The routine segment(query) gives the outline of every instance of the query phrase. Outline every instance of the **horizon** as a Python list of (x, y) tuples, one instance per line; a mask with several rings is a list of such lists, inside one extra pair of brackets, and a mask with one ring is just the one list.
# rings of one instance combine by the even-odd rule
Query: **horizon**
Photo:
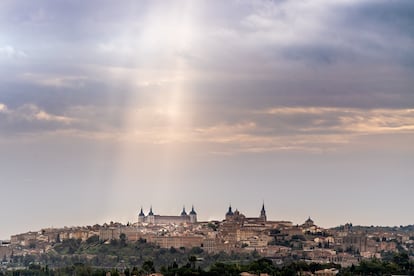
[(201, 218), (222, 217), (229, 202), (247, 216), (258, 214), (262, 201), (266, 204), (269, 218), (290, 220), (297, 223), (310, 216), (321, 226), (337, 225), (348, 222), (364, 225), (413, 225), (414, 133), (414, 62), (413, 47), (414, 1), (361, 0), (269, 1), (232, 0), (228, 1), (123, 1), (42, 1), (4, 0), (0, 4), (0, 178), (2, 201), (0, 237), (52, 225), (85, 225), (117, 219), (126, 222), (133, 219), (140, 207), (153, 205), (156, 213), (175, 213), (183, 204), (207, 211), (199, 213)]
[[(36, 229), (32, 229), (16, 233), (12, 233), (8, 238), (1, 238), (0, 236), (0, 241), (9, 240), (12, 235), (16, 235), (29, 232), (37, 232), (43, 229), (60, 229), (76, 227), (82, 227), (93, 226), (97, 224), (103, 226), (101, 225), (112, 223), (120, 223), (124, 225), (137, 223), (138, 220), (136, 215), (135, 220), (121, 221), (114, 219), (102, 222), (91, 223), (87, 224), (79, 225), (72, 225), (50, 226), (46, 226)], [(324, 229), (330, 229), (342, 226), (351, 223), (355, 227), (384, 227), (397, 228), (414, 225), (414, 224), (398, 225), (372, 225), (356, 224), (351, 221), (340, 223), (341, 224), (327, 226), (318, 224), (311, 215), (305, 218), (300, 222), (292, 221), (288, 219), (272, 219), (272, 217), (267, 216), (267, 221), (285, 221), (292, 222), (293, 226), (297, 225), (301, 225), (309, 218), (315, 221), (315, 225)], [(199, 219), (197, 210), (194, 206), (194, 209), (197, 213), (198, 220), (197, 223), (202, 223), (214, 221), (218, 221), (220, 222), (225, 220), (225, 216), (224, 212), (221, 218), (211, 218), (211, 216), (207, 219)], [(238, 210), (242, 214), (249, 218), (259, 217), (259, 214), (255, 215), (248, 215), (242, 211), (236, 208), (232, 211)], [(155, 212), (154, 211), (154, 215), (163, 215), (170, 216), (180, 215), (181, 211), (177, 213), (173, 213), (163, 214)], [(143, 209), (144, 214), (147, 213), (144, 208)], [(266, 214), (268, 215), (268, 211), (266, 208)], [(148, 207), (148, 211), (151, 209)]]

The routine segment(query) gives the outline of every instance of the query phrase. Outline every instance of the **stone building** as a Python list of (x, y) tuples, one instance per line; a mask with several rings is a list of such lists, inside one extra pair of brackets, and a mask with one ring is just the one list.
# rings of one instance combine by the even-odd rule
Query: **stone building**
[(233, 212), (232, 208), (230, 205), (227, 212), (225, 215), (225, 219), (220, 225), (220, 234), (224, 241), (235, 246), (238, 243), (249, 240), (249, 238), (261, 236), (262, 232), (266, 230), (266, 224), (267, 220), (265, 208), (263, 203), (260, 213), (259, 217), (247, 217), (238, 211), (237, 209)]
[(141, 209), (139, 214), (138, 215), (138, 223), (144, 223), (156, 225), (163, 224), (192, 224), (197, 223), (197, 214), (194, 209), (193, 205), (191, 210), (187, 215), (187, 213), (184, 206), (183, 209), (180, 215), (176, 216), (155, 215), (153, 212), (152, 207), (151, 207), (149, 212), (148, 215), (145, 215), (142, 208)]
[(260, 213), (260, 217), (246, 217), (237, 210), (237, 208), (233, 213), (231, 205), (229, 207), (227, 212), (225, 216), (225, 221), (228, 222), (235, 222), (239, 223), (243, 225), (247, 223), (254, 224), (265, 224), (267, 220), (265, 208), (263, 203)]
[(199, 247), (203, 247), (203, 243), (204, 237), (202, 236), (195, 235), (191, 235), (189, 236), (153, 236), (148, 239), (148, 241), (153, 242), (163, 248), (172, 248), (170, 247), (179, 248), (183, 247), (188, 248)]

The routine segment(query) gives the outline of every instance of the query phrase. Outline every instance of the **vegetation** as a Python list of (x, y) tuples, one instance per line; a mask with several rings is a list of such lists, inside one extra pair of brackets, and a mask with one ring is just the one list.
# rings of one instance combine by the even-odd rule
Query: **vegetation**
[[(333, 264), (324, 265), (318, 264), (307, 264), (303, 262), (293, 263), (283, 267), (276, 267), (271, 260), (263, 258), (253, 261), (243, 265), (233, 262), (217, 262), (207, 269), (203, 269), (199, 266), (196, 266), (196, 259), (190, 257), (187, 263), (181, 266), (174, 262), (170, 265), (166, 267), (162, 266), (159, 270), (162, 274), (167, 276), (182, 275), (213, 275), (211, 276), (233, 275), (238, 276), (242, 272), (248, 272), (257, 274), (264, 273), (271, 275), (297, 275), (297, 272), (314, 271), (318, 269), (337, 267)], [(33, 265), (24, 270), (17, 270), (12, 272), (8, 272), (4, 275), (36, 275), (40, 276), (53, 275), (75, 275), (80, 276), (97, 275), (106, 275), (106, 272), (111, 272), (111, 276), (116, 276), (121, 274), (126, 275), (147, 275), (156, 271), (153, 261), (145, 261), (141, 267), (111, 268), (94, 268), (90, 266), (82, 264), (77, 264), (60, 268), (51, 269), (47, 267), (43, 267), (38, 265)]]
[[(121, 239), (103, 242), (94, 236), (85, 241), (70, 239), (55, 244), (54, 248), (47, 253), (36, 255), (17, 256), (13, 257), (13, 263), (18, 267), (26, 267), (25, 269), (12, 271), (0, 271), (0, 275), (86, 275), (105, 275), (110, 271), (112, 276), (121, 274), (128, 275), (147, 275), (153, 272), (158, 271), (165, 275), (238, 275), (242, 272), (249, 272), (254, 274), (267, 273), (271, 275), (299, 275), (303, 272), (313, 272), (327, 268), (334, 268), (339, 270), (339, 275), (388, 275), (395, 274), (414, 275), (414, 264), (407, 253), (389, 254), (382, 260), (374, 259), (362, 261), (359, 265), (343, 268), (336, 264), (330, 264), (308, 263), (300, 261), (289, 261), (282, 266), (275, 265), (270, 259), (261, 258), (256, 251), (248, 254), (233, 253), (229, 254), (222, 252), (215, 254), (208, 254), (200, 247), (190, 248), (175, 248), (165, 249), (141, 239), (134, 243), (128, 243), (125, 236), (120, 236)], [(302, 236), (298, 236), (296, 240), (301, 241)]]
[(240, 264), (246, 264), (261, 257), (256, 252), (248, 253), (233, 253), (229, 254), (222, 252), (215, 254), (209, 254), (199, 247), (191, 248), (162, 248), (152, 243), (147, 243), (146, 239), (141, 239), (136, 242), (127, 242), (125, 236), (119, 238), (121, 239), (104, 242), (92, 236), (84, 242), (74, 239), (68, 239), (56, 244), (53, 249), (44, 254), (38, 255), (28, 255), (24, 257), (21, 256), (14, 258), (13, 263), (26, 266), (31, 263), (39, 263), (47, 266), (51, 268), (63, 267), (67, 267), (78, 264), (83, 264), (94, 267), (112, 268), (113, 267), (122, 269), (126, 267), (142, 267), (145, 262), (152, 261), (155, 268), (168, 267), (174, 263), (178, 266), (183, 266), (190, 262), (191, 267), (197, 267), (206, 268), (217, 262), (232, 262)]
[(207, 268), (202, 268), (198, 263), (199, 257), (191, 256), (187, 259), (186, 263), (180, 266), (174, 261), (167, 266), (162, 266), (157, 268), (152, 260), (147, 260), (140, 266), (126, 267), (117, 267), (99, 268), (80, 263), (58, 268), (51, 268), (47, 266), (32, 264), (26, 269), (13, 271), (0, 272), (0, 275), (36, 275), (40, 276), (47, 275), (71, 275), (84, 276), (105, 275), (110, 271), (112, 276), (123, 275), (146, 275), (158, 271), (167, 276), (180, 275), (209, 275), (213, 276), (217, 275), (240, 275), (241, 272), (248, 272), (256, 274), (267, 273), (270, 275), (299, 275), (309, 272), (313, 273), (318, 270), (329, 268), (339, 269), (339, 275), (390, 275), (395, 274), (414, 275), (414, 264), (410, 262), (407, 254), (395, 254), (393, 262), (385, 262), (374, 259), (367, 261), (362, 261), (359, 265), (346, 268), (342, 268), (338, 265), (334, 264), (326, 264), (299, 262), (295, 262), (281, 266), (275, 266), (270, 259), (262, 258), (243, 264), (233, 261), (220, 261), (216, 262)]

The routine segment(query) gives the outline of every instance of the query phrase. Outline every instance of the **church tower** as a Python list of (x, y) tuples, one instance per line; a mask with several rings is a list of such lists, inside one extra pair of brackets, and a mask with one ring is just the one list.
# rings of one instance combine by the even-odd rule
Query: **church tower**
[(263, 202), (262, 207), (260, 214), (260, 217), (265, 223), (267, 219), (266, 214), (264, 203)]

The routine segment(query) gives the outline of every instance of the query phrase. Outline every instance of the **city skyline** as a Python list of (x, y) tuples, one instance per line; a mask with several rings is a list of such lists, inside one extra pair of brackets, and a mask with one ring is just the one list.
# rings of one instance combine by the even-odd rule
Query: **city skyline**
[(412, 225), (414, 164), (414, 62), (413, 47), (414, 1), (362, 0), (272, 1), (268, 0), (194, 1), (99, 1), (5, 0), (0, 2), (0, 184), (2, 199), (0, 238), (7, 238), (12, 234), (50, 226), (83, 225), (119, 220), (123, 222), (132, 221), (141, 206), (155, 205), (159, 214), (180, 212), (180, 206), (194, 204), (199, 211), (200, 220), (219, 219), (229, 203), (240, 208), (247, 215), (255, 215), (258, 203), (265, 201), (269, 219), (287, 219), (299, 224), (310, 215), (320, 226), (330, 227), (349, 222), (362, 225)]
[[(175, 213), (159, 213), (151, 204), (147, 209), (140, 207), (133, 220), (121, 221), (115, 219), (108, 221), (98, 223), (91, 223), (83, 225), (71, 225), (49, 226), (45, 226), (38, 229), (27, 229), (24, 231), (17, 233), (12, 233), (12, 235), (17, 235), (25, 233), (31, 233), (39, 231), (42, 229), (57, 229), (77, 227), (83, 227), (97, 225), (102, 225), (116, 223), (120, 223), (124, 225), (130, 225), (144, 223), (144, 225), (153, 223), (162, 225), (175, 224), (180, 225), (183, 223), (192, 224), (194, 221), (179, 220), (175, 221), (175, 219), (183, 216), (187, 216), (191, 212), (195, 212), (196, 217), (199, 215), (196, 207), (192, 204), (191, 211), (189, 212), (184, 205), (180, 211)], [(350, 225), (366, 227), (370, 226), (379, 227), (391, 227), (410, 226), (408, 225), (373, 225), (353, 224), (352, 221), (347, 221), (337, 225), (332, 225), (328, 227), (324, 227), (314, 222), (313, 217), (309, 215), (300, 221), (290, 221), (289, 218), (280, 218), (276, 219), (271, 216), (269, 218), (267, 209), (264, 202), (260, 206), (260, 210), (256, 212), (256, 214), (250, 212), (246, 213), (242, 210), (230, 204), (223, 211), (221, 217), (216, 217), (206, 216), (210, 219), (203, 219), (199, 220), (195, 219), (196, 223), (217, 222), (225, 222), (230, 211), (232, 212), (240, 214), (249, 218), (260, 218), (264, 214), (265, 221), (285, 223), (291, 223), (293, 226), (298, 225), (304, 225), (309, 221), (311, 221), (313, 225), (327, 229), (335, 228), (340, 226)], [(153, 216), (158, 217), (159, 222), (147, 221), (148, 216)], [(9, 237), (0, 239), (0, 240), (7, 241)], [(145, 217), (145, 221), (140, 219), (140, 216)], [(182, 213), (187, 212), (186, 215)]]

